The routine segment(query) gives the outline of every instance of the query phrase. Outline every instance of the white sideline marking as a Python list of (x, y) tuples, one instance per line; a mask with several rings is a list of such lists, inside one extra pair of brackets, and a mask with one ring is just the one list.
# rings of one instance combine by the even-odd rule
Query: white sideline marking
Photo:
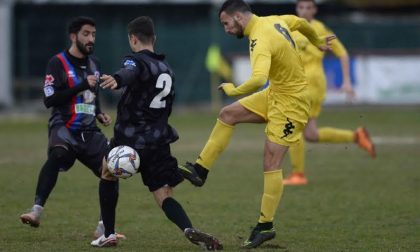
[(420, 144), (420, 138), (416, 137), (409, 137), (385, 136), (375, 136), (377, 137), (372, 137), (374, 144), (383, 145), (413, 145)]

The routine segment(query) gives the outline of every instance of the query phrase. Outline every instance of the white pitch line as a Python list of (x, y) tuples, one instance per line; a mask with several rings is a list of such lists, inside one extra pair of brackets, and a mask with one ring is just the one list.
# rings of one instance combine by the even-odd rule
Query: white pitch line
[(416, 137), (411, 137), (403, 136), (405, 137), (389, 136), (375, 136), (377, 137), (372, 137), (372, 139), (375, 144), (382, 145), (415, 145), (420, 144), (420, 138)]

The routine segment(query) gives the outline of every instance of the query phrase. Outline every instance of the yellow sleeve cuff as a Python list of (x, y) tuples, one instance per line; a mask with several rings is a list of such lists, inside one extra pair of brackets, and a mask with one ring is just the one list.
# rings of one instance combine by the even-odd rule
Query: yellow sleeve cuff
[(226, 95), (231, 96), (237, 95), (235, 91), (236, 88), (233, 83), (226, 83), (222, 88)]
[(233, 96), (242, 95), (254, 92), (258, 90), (261, 87), (267, 82), (267, 78), (263, 76), (253, 76), (247, 81), (237, 87), (234, 86), (234, 84), (230, 83), (225, 84), (223, 87), (224, 92), (229, 96)]

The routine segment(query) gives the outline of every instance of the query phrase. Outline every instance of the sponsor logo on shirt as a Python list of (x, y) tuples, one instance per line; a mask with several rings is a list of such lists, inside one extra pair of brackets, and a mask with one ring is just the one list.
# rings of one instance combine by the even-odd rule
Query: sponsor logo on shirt
[(95, 115), (95, 105), (90, 104), (78, 103), (80, 104), (75, 104), (75, 112), (78, 114), (84, 114)]
[(68, 75), (70, 78), (74, 78), (76, 76), (74, 72), (71, 70), (68, 71)]

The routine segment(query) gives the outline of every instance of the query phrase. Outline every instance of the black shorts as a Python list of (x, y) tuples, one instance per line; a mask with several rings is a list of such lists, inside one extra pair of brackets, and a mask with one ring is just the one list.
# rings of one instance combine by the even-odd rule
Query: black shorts
[(49, 129), (49, 142), (48, 151), (57, 146), (64, 146), (74, 154), (74, 161), (63, 167), (60, 167), (60, 170), (65, 171), (69, 170), (73, 165), (76, 159), (77, 159), (91, 170), (97, 177), (101, 176), (102, 161), (109, 149), (106, 137), (99, 131), (71, 131), (64, 126), (55, 126)]
[[(140, 166), (139, 171), (141, 175), (144, 185), (148, 187), (150, 192), (154, 192), (160, 188), (167, 185), (171, 187), (174, 187), (183, 181), (183, 176), (179, 173), (177, 159), (171, 155), (170, 145), (168, 144), (160, 147), (156, 149), (136, 149), (139, 155), (140, 159)], [(111, 146), (119, 146), (118, 141), (111, 140)]]

